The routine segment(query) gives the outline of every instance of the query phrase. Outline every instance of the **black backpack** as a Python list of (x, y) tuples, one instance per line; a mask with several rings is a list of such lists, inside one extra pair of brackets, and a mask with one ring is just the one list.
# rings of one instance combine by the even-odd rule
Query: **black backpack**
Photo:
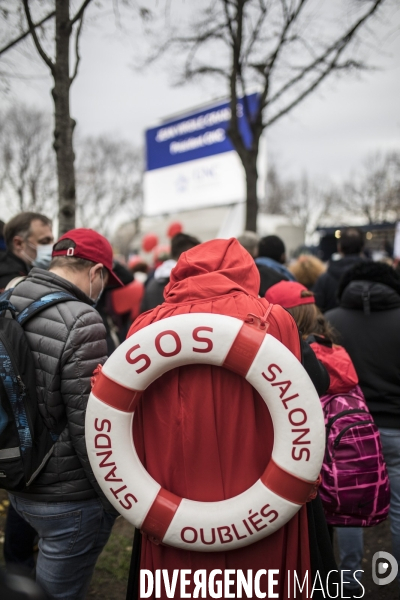
[[(18, 314), (15, 308), (9, 300), (13, 290), (8, 290), (0, 296), (0, 488), (12, 491), (20, 491), (29, 486), (45, 465), (53, 450), (55, 443), (66, 424), (66, 419), (59, 423), (57, 430), (50, 432), (45, 425), (39, 412), (36, 390), (36, 380), (34, 360), (23, 326), (29, 319), (41, 311), (55, 304), (77, 299), (66, 292), (52, 292), (35, 301)], [(12, 318), (6, 317), (6, 311), (10, 311)]]

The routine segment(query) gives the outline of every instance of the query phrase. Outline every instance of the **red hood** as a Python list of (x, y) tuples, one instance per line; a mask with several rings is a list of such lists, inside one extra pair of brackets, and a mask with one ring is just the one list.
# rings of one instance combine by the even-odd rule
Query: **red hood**
[(259, 273), (253, 259), (234, 237), (228, 240), (218, 239), (203, 243), (182, 254), (171, 273), (170, 282), (165, 288), (164, 297), (166, 302), (176, 303), (204, 298), (214, 297), (238, 291), (257, 297), (259, 292), (260, 280)]
[(323, 364), (328, 372), (330, 379), (330, 386), (326, 394), (335, 394), (346, 393), (351, 390), (354, 386), (358, 384), (358, 377), (350, 357), (347, 352), (343, 347), (335, 345), (329, 347), (316, 342), (310, 344), (319, 361)]

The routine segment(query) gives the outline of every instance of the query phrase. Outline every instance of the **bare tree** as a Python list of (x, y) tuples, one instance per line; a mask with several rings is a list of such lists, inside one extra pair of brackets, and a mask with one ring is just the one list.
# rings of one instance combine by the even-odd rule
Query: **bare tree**
[(44, 213), (50, 217), (55, 216), (56, 180), (56, 171), (54, 153), (51, 144), (51, 116), (37, 110), (22, 105), (14, 107), (1, 115), (0, 148), (0, 196), (3, 206), (14, 207), (16, 212), (30, 210)]
[[(141, 215), (142, 205), (142, 181), (143, 161), (142, 152), (123, 140), (105, 136), (94, 138), (78, 138), (75, 143), (77, 155), (76, 163), (77, 185), (79, 201), (77, 205), (77, 220), (79, 225), (96, 229), (107, 235), (123, 220), (136, 219)], [(0, 116), (0, 203), (15, 212), (30, 210), (42, 212), (51, 217), (55, 216), (57, 207), (56, 197), (57, 193), (56, 161), (51, 142), (51, 115), (22, 105), (17, 105)]]
[(311, 235), (315, 231), (316, 227), (326, 220), (336, 216), (340, 210), (337, 201), (337, 195), (333, 189), (325, 189), (311, 181), (305, 172), (298, 181), (291, 181), (287, 184), (290, 191), (286, 196), (283, 209), (283, 213), (290, 217), (294, 224), (302, 225), (307, 235)]
[(266, 180), (266, 190), (265, 197), (261, 203), (260, 201), (260, 211), (272, 214), (286, 214), (286, 208), (294, 189), (294, 185), (292, 181), (283, 181), (276, 165), (274, 162), (268, 165)]
[[(1, 40), (0, 56), (6, 53), (26, 39), (30, 39), (39, 55), (49, 70), (54, 82), (52, 93), (54, 104), (54, 147), (56, 154), (59, 208), (58, 213), (60, 235), (75, 226), (75, 205), (76, 199), (73, 142), (74, 121), (70, 115), (70, 88), (78, 73), (80, 58), (80, 49), (79, 45), (85, 12), (92, 0), (81, 0), (71, 16), (70, 0), (3, 0), (1, 8), (3, 26)], [(75, 55), (72, 68), (70, 63), (71, 54)]]
[(78, 196), (77, 215), (80, 225), (93, 228), (101, 232), (105, 235), (110, 235), (111, 231), (118, 222), (137, 219), (141, 215), (142, 207), (142, 182), (143, 164), (142, 153), (127, 142), (103, 136), (96, 138), (87, 138), (77, 143), (77, 178)]
[(277, 167), (274, 163), (269, 166), (267, 174), (266, 199), (265, 204), (261, 207), (266, 213), (284, 215), (288, 216), (295, 225), (299, 225), (303, 227), (307, 235), (311, 235), (315, 231), (316, 227), (332, 217), (336, 217), (342, 209), (340, 201), (341, 196), (337, 190), (331, 186), (323, 187), (311, 181), (305, 172), (300, 179), (283, 179)]
[[(247, 199), (246, 229), (255, 231), (258, 211), (257, 184), (257, 159), (262, 132), (288, 113), (312, 93), (331, 75), (367, 68), (365, 62), (356, 57), (362, 31), (387, 0), (363, 0), (351, 3), (343, 2), (341, 14), (338, 3), (330, 3), (322, 9), (322, 3), (317, 0), (202, 0), (195, 16), (180, 29), (176, 25), (176, 20), (172, 19), (168, 29), (164, 20), (160, 31), (146, 12), (144, 21), (149, 32), (156, 28), (156, 50), (147, 63), (158, 59), (171, 49), (183, 63), (177, 83), (186, 83), (205, 77), (216, 77), (222, 81), (230, 97), (231, 113), (228, 133), (244, 167)], [(244, 109), (252, 134), (251, 145), (247, 146), (240, 133), (236, 107), (239, 98), (249, 93), (255, 87), (260, 91), (258, 108), (253, 115), (244, 101)]]
[(341, 206), (348, 211), (365, 217), (369, 223), (396, 220), (400, 220), (400, 152), (389, 152), (385, 154), (377, 153), (368, 156), (359, 170), (353, 174), (345, 184), (338, 190)]

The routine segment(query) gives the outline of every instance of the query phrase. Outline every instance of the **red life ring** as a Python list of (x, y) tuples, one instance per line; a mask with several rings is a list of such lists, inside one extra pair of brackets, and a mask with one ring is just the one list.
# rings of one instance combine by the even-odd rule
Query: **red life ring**
[[(291, 519), (315, 490), (323, 458), (325, 443), (325, 429), (320, 401), (313, 385), (302, 365), (288, 349), (266, 331), (265, 325), (250, 324), (235, 318), (216, 314), (197, 313), (171, 317), (157, 322), (137, 332), (120, 346), (107, 361), (97, 379), (89, 399), (86, 416), (86, 443), (91, 466), (101, 488), (114, 507), (129, 521), (151, 537), (155, 542), (195, 551), (223, 551), (245, 546), (273, 533)], [(135, 407), (143, 391), (162, 374), (176, 367), (199, 363), (223, 366), (245, 377), (263, 398), (270, 412), (274, 429), (274, 445), (271, 459), (263, 474), (255, 484), (236, 497), (216, 502), (200, 502), (183, 499), (164, 489), (149, 475), (137, 456), (132, 437), (132, 423)]]

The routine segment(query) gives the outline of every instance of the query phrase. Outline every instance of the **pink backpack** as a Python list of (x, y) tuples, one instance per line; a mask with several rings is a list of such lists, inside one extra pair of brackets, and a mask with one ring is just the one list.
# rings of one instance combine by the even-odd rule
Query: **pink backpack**
[(326, 449), (321, 474), (322, 478), (320, 493), (328, 524), (335, 526), (374, 526), (388, 517), (390, 495), (389, 480), (382, 452), (379, 432), (368, 409), (361, 388), (357, 385), (348, 392), (334, 395), (326, 395), (321, 398), (326, 428)]

